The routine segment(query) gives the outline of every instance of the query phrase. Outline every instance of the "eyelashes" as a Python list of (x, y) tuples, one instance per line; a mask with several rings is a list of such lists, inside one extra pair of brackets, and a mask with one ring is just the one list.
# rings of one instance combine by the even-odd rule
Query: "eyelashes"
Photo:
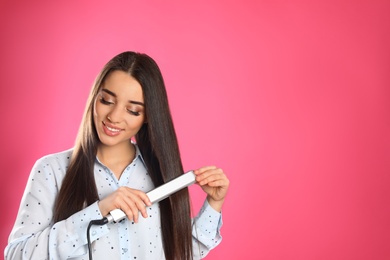
[(134, 111), (127, 109), (127, 111), (131, 114), (135, 116), (139, 116), (141, 114), (139, 112), (135, 111)]
[[(102, 96), (99, 100), (102, 104), (107, 105), (111, 105), (115, 103), (113, 102), (112, 102), (105, 100)], [(140, 112), (135, 111), (128, 109), (125, 110), (132, 115), (137, 116), (141, 115), (140, 114)]]
[(110, 102), (106, 100), (102, 97), (101, 96), (100, 101), (101, 103), (105, 105), (110, 105), (114, 103), (112, 102)]

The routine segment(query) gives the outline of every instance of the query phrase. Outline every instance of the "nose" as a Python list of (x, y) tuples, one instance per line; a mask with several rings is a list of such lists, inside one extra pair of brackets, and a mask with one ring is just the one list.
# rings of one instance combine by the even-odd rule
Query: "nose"
[(118, 123), (122, 121), (124, 114), (122, 113), (126, 112), (125, 109), (124, 109), (117, 105), (113, 106), (111, 111), (107, 114), (107, 119), (112, 123)]

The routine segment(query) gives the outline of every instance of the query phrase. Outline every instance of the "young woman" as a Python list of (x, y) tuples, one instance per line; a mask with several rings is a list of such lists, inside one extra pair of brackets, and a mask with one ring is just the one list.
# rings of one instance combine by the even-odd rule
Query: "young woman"
[(87, 228), (90, 221), (102, 218), (115, 209), (120, 209), (128, 215), (122, 222), (92, 227), (90, 231), (92, 244), (93, 259), (197, 259), (202, 258), (221, 241), (220, 230), (222, 223), (220, 212), (229, 186), (229, 181), (222, 170), (213, 166), (207, 166), (195, 170), (196, 180), (208, 196), (197, 217), (191, 220), (188, 188), (184, 189), (172, 195), (159, 203), (151, 204), (145, 193), (183, 174), (183, 170), (176, 136), (173, 125), (162, 75), (156, 63), (148, 55), (131, 52), (125, 52), (116, 56), (107, 63), (97, 78), (88, 100), (74, 149), (46, 156), (37, 161), (31, 172), (14, 227), (9, 238), (9, 243), (5, 250), (5, 259), (88, 259)]

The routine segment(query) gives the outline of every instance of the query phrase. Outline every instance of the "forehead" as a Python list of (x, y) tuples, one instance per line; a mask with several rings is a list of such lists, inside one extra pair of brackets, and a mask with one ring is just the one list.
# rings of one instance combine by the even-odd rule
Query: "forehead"
[(105, 89), (108, 90), (114, 94), (115, 98), (119, 99), (136, 101), (143, 102), (143, 92), (142, 87), (138, 81), (133, 77), (127, 73), (123, 71), (116, 70), (109, 73), (102, 84), (101, 89)]

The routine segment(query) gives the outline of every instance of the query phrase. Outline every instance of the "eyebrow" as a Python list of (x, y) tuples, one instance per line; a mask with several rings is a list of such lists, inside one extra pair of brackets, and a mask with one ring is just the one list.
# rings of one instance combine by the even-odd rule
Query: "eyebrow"
[[(110, 95), (114, 97), (117, 97), (117, 95), (113, 92), (107, 89), (103, 88), (102, 91), (103, 91)], [(140, 106), (145, 106), (144, 103), (143, 103), (139, 101), (129, 100), (129, 103), (133, 104), (142, 105)]]

